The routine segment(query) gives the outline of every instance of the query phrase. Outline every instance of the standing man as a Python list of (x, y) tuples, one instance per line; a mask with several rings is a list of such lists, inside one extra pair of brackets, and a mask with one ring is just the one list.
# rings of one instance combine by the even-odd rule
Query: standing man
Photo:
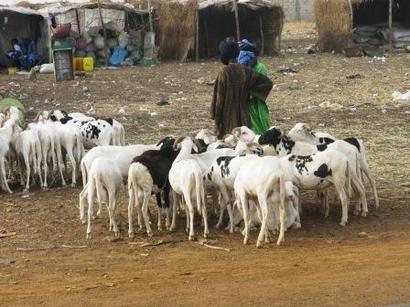
[(238, 57), (240, 52), (238, 45), (233, 37), (229, 37), (220, 43), (219, 48), (221, 58), (221, 62), (225, 65), (218, 74), (215, 84), (213, 98), (211, 106), (211, 114), (212, 118), (215, 122), (215, 127), (218, 137), (221, 138), (227, 133), (231, 132), (234, 127), (244, 126), (251, 127), (252, 123), (250, 113), (250, 99), (251, 95), (265, 101), (273, 86), (272, 81), (264, 75), (244, 65), (234, 63), (230, 64), (230, 62)]

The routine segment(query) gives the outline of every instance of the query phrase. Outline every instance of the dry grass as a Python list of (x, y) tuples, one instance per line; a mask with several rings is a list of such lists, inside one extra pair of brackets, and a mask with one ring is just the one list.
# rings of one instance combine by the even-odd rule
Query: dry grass
[(183, 4), (165, 1), (159, 3), (158, 15), (159, 23), (159, 57), (162, 59), (171, 59), (183, 61), (185, 60), (190, 49), (194, 48), (195, 44), (196, 23), (197, 1), (193, 0)]
[(352, 27), (351, 20), (351, 15), (349, 3), (347, 0), (315, 0), (315, 9), (316, 23), (319, 39), (318, 41), (320, 50), (328, 52), (333, 51), (339, 52), (348, 47)]

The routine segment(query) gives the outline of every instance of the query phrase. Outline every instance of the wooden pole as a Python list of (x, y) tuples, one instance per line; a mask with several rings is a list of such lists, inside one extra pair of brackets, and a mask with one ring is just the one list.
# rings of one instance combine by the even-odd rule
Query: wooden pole
[(47, 21), (48, 31), (48, 39), (49, 57), (49, 62), (52, 63), (54, 62), (53, 55), (53, 45), (52, 32), (51, 27), (52, 29), (51, 23), (51, 19), (52, 15), (49, 14)]
[(259, 11), (258, 17), (259, 15), (259, 20), (260, 36), (261, 42), (260, 55), (263, 56), (264, 54), (265, 43), (263, 27), (263, 21), (261, 13)]
[(149, 31), (152, 32), (153, 32), (153, 23), (151, 9), (151, 2), (152, 1), (148, 0), (148, 4), (149, 20)]
[(79, 34), (81, 34), (80, 22), (79, 18), (78, 9), (75, 9), (76, 21)]
[(107, 36), (106, 29), (104, 24), (102, 12), (100, 2), (100, 0), (97, 0), (98, 8), (100, 17), (100, 21), (102, 26), (104, 38), (104, 50), (105, 62), (105, 66), (108, 66), (108, 58), (107, 41)]
[(393, 8), (393, 0), (389, 0), (389, 49), (391, 53), (393, 50), (393, 18), (392, 14)]
[(351, 29), (353, 29), (354, 25), (354, 21), (353, 8), (352, 1), (350, 0), (347, 2), (349, 3), (350, 15)]
[(195, 56), (197, 63), (199, 60), (199, 10), (197, 7), (196, 12), (196, 47)]
[(233, 4), (233, 7), (235, 16), (236, 28), (236, 33), (237, 39), (239, 42), (240, 38), (240, 32), (239, 15), (237, 1), (238, 0), (232, 0)]

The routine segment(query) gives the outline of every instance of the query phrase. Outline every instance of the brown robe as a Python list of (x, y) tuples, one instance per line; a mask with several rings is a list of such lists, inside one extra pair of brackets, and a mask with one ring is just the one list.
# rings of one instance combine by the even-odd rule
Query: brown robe
[(227, 133), (231, 132), (233, 128), (241, 126), (246, 126), (250, 127), (249, 105), (250, 95), (255, 96), (265, 101), (273, 86), (272, 81), (267, 77), (245, 66), (238, 64), (229, 64), (220, 71), (216, 80), (214, 88), (213, 100), (211, 106), (211, 114), (212, 118), (215, 122), (216, 130), (218, 137), (221, 138)]

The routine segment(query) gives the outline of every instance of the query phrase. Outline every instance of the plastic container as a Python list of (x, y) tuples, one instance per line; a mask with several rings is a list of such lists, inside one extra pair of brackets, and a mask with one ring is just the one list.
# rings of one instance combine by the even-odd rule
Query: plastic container
[(9, 75), (15, 75), (17, 72), (17, 67), (9, 67), (7, 70)]
[(94, 61), (93, 57), (87, 57), (83, 58), (83, 67), (84, 71), (90, 72), (94, 70)]
[(74, 63), (74, 70), (77, 71), (83, 71), (84, 69), (84, 64), (83, 62), (84, 58), (80, 57), (74, 57), (73, 61)]

